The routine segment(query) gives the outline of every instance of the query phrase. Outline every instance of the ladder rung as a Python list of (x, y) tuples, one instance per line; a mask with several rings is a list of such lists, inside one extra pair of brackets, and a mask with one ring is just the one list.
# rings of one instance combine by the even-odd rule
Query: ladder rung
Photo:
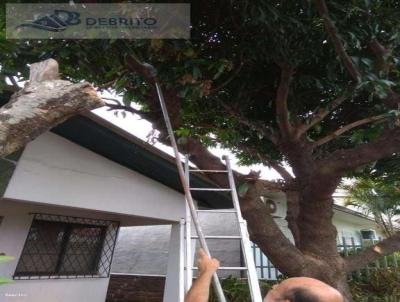
[(229, 188), (190, 188), (190, 190), (195, 191), (231, 191), (231, 189)]
[[(227, 236), (223, 235), (213, 236), (209, 235), (211, 236), (204, 236), (205, 239), (241, 239), (241, 236), (231, 236), (225, 235)], [(193, 235), (195, 236), (191, 236), (191, 239), (197, 239), (200, 237)]]
[[(218, 270), (247, 270), (247, 267), (219, 267)], [(198, 270), (198, 267), (194, 267), (191, 269), (195, 270)]]
[(202, 170), (192, 169), (188, 171), (190, 172), (194, 172), (194, 173), (198, 172), (213, 173), (226, 173), (229, 171), (225, 170)]
[(203, 213), (201, 212), (217, 213), (236, 213), (236, 210), (197, 210), (197, 212)]

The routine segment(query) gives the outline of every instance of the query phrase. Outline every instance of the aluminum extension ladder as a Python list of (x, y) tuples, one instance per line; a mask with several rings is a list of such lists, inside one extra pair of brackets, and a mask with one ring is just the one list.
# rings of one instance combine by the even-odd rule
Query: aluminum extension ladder
[[(192, 284), (193, 271), (198, 269), (193, 266), (193, 253), (192, 240), (199, 239), (199, 235), (193, 236), (191, 227), (192, 221), (200, 227), (198, 218), (198, 214), (202, 213), (225, 214), (234, 214), (238, 227), (237, 231), (238, 235), (215, 235), (211, 236), (203, 235), (205, 239), (209, 239), (216, 240), (220, 239), (225, 240), (241, 240), (241, 252), (243, 256), (245, 266), (233, 267), (220, 267), (219, 270), (243, 271), (247, 272), (247, 276), (252, 302), (262, 302), (262, 299), (254, 260), (246, 222), (243, 218), (240, 209), (238, 197), (233, 174), (228, 156), (223, 156), (226, 166), (226, 170), (205, 170), (191, 169), (189, 166), (189, 159), (186, 154), (185, 161), (185, 173), (186, 181), (189, 187), (190, 191), (206, 191), (229, 192), (231, 193), (233, 208), (220, 210), (203, 210), (196, 209), (196, 215), (192, 216), (187, 202), (186, 205), (186, 215), (184, 229), (184, 279), (185, 293), (189, 290)], [(190, 186), (190, 173), (218, 173), (226, 174), (229, 182), (229, 188), (194, 188)], [(223, 302), (225, 298), (222, 293)]]
[[(179, 176), (185, 195), (186, 200), (187, 218), (190, 216), (190, 220), (186, 219), (186, 228), (193, 222), (200, 245), (210, 257), (210, 254), (205, 237), (198, 221), (197, 210), (191, 194), (191, 189), (180, 159), (180, 155), (169, 116), (160, 84), (157, 77), (157, 71), (152, 65), (145, 63), (137, 62), (147, 69), (151, 76), (153, 77), (162, 111), (171, 145), (173, 149), (177, 168)], [(240, 210), (237, 193), (235, 186), (233, 175), (228, 158), (225, 159), (228, 170), (224, 172), (228, 174), (230, 189), (209, 189), (212, 190), (218, 190), (231, 191), (234, 206), (233, 210), (237, 213), (236, 215), (239, 226), (240, 236), (246, 267), (240, 268), (247, 271), (252, 302), (262, 302), (254, 261), (252, 257), (251, 248), (249, 238), (247, 231), (246, 223), (243, 219)], [(179, 283), (179, 302), (184, 302), (184, 279), (185, 275), (187, 279), (186, 286), (187, 290), (191, 284), (193, 273), (192, 261), (191, 257), (186, 257), (186, 272), (183, 277), (180, 272)], [(219, 302), (226, 302), (226, 300), (217, 274), (214, 273), (212, 281)], [(188, 238), (187, 243), (189, 250), (186, 246), (187, 254), (191, 253), (191, 247), (189, 242), (193, 239)], [(180, 265), (184, 264), (181, 258)], [(189, 168), (185, 170), (189, 173)]]

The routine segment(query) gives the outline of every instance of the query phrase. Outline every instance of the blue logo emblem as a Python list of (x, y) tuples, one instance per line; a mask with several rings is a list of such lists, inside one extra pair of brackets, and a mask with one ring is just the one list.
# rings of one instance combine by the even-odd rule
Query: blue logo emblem
[(25, 23), (18, 26), (16, 28), (26, 27), (30, 27), (42, 30), (50, 31), (55, 32), (60, 32), (66, 30), (68, 26), (81, 24), (80, 14), (76, 12), (64, 10), (55, 10), (53, 14), (42, 17), (36, 20), (31, 23)]

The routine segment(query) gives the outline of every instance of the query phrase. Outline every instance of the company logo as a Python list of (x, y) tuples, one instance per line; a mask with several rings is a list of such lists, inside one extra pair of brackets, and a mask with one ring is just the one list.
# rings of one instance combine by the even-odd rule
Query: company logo
[(18, 28), (25, 27), (30, 27), (43, 30), (55, 32), (60, 32), (66, 30), (68, 26), (81, 24), (81, 22), (79, 13), (73, 11), (61, 10), (54, 10), (53, 14), (45, 16), (30, 23), (24, 23), (16, 27)]
[(84, 24), (80, 19), (80, 14), (76, 12), (64, 10), (55, 10), (53, 14), (42, 17), (30, 23), (24, 23), (16, 27), (18, 28), (29, 27), (47, 31), (58, 32), (66, 30), (68, 26), (72, 25), (85, 24), (87, 28), (114, 27), (148, 29), (152, 29), (157, 27), (157, 19), (151, 17), (141, 18), (109, 17), (111, 18), (99, 17), (100, 18), (86, 17)]
[(75, 4), (71, 5), (67, 3), (6, 3), (6, 39), (136, 39), (190, 39), (190, 4), (186, 3), (127, 3), (103, 3)]

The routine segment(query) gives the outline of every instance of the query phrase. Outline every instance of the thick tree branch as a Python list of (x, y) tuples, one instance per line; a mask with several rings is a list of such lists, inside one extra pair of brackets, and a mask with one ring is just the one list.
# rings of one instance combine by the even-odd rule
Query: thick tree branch
[(325, 27), (330, 39), (334, 46), (336, 52), (342, 61), (346, 69), (354, 81), (358, 82), (360, 81), (361, 75), (358, 69), (354, 63), (351, 58), (347, 53), (341, 40), (340, 36), (336, 27), (329, 15), (328, 7), (327, 6), (325, 0), (315, 0), (316, 5), (319, 13), (324, 22)]
[(29, 84), (25, 87), (12, 95), (9, 102), (0, 109), (0, 157), (3, 157), (21, 148), (44, 132), (48, 130), (72, 116), (104, 105), (93, 87), (88, 83), (84, 83), (74, 84), (68, 81), (58, 80), (58, 63), (54, 60), (50, 59), (43, 62), (32, 64)]
[(269, 213), (270, 209), (261, 201), (260, 197), (264, 188), (262, 184), (257, 182), (250, 188), (245, 196), (241, 200), (241, 208), (243, 216), (248, 222), (250, 237), (253, 242), (255, 242), (268, 257), (275, 266), (279, 267), (284, 274), (291, 276), (300, 276), (304, 271), (307, 266), (307, 260), (303, 255), (290, 241), (282, 232), (274, 220), (271, 214)]
[(393, 129), (388, 129), (378, 138), (372, 141), (355, 147), (350, 149), (344, 149), (335, 151), (329, 156), (322, 160), (317, 162), (321, 172), (325, 174), (337, 173), (342, 174), (353, 170), (360, 166), (364, 165), (382, 158), (391, 156), (395, 153), (400, 152), (400, 128), (397, 127)]
[(347, 98), (344, 94), (334, 100), (324, 108), (319, 109), (318, 112), (316, 109), (314, 112), (316, 111), (309, 123), (305, 124), (303, 124), (297, 128), (297, 137), (301, 137), (303, 135), (310, 129), (319, 123), (324, 119), (335, 109), (343, 103)]
[(379, 115), (359, 120), (344, 126), (338, 129), (332, 133), (319, 140), (312, 144), (314, 146), (312, 147), (317, 147), (329, 142), (330, 141), (335, 139), (340, 136), (346, 132), (351, 130), (357, 127), (370, 123), (377, 122), (381, 122), (388, 118), (388, 116), (384, 114), (380, 115)]
[(292, 131), (292, 127), (290, 123), (288, 105), (287, 105), (291, 79), (293, 72), (293, 68), (287, 65), (281, 65), (281, 76), (279, 86), (278, 88), (275, 102), (276, 110), (277, 121), (282, 137), (286, 139), (290, 137)]
[(346, 257), (345, 260), (346, 265), (345, 266), (347, 272), (351, 272), (364, 267), (373, 261), (377, 260), (381, 257), (389, 255), (395, 252), (400, 251), (400, 232), (397, 233), (390, 237), (366, 249), (361, 251), (357, 254)]
[(300, 211), (299, 198), (299, 192), (297, 191), (293, 191), (289, 190), (284, 193), (286, 193), (287, 207), (286, 220), (288, 223), (288, 227), (290, 230), (293, 236), (296, 246), (300, 246), (300, 232), (298, 223), (298, 219)]

